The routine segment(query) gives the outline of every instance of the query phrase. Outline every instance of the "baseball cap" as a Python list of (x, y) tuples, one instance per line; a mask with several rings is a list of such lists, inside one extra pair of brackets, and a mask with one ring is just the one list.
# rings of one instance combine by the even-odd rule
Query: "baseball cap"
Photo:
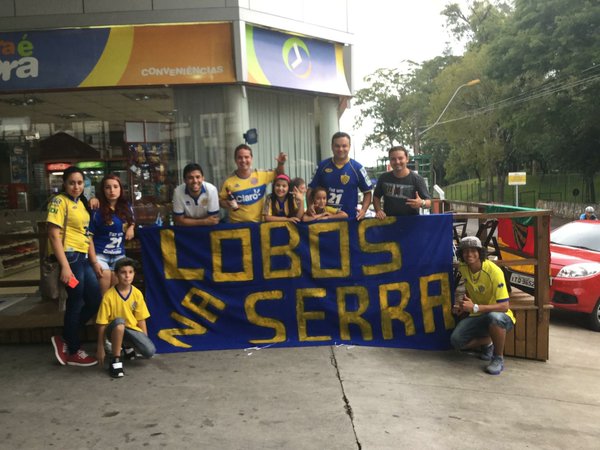
[(468, 248), (475, 248), (482, 249), (482, 245), (480, 239), (474, 236), (468, 236), (461, 239), (459, 248), (462, 250)]

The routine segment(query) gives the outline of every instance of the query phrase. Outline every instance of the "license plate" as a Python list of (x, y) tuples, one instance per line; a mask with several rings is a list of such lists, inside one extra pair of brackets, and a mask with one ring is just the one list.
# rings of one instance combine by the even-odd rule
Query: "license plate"
[(511, 284), (512, 284), (529, 288), (534, 289), (534, 278), (531, 276), (519, 274), (513, 272), (510, 276), (510, 280)]

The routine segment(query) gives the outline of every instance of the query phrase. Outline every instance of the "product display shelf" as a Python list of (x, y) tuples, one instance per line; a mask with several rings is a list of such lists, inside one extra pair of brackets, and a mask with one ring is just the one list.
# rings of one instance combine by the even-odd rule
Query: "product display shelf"
[(17, 221), (12, 223), (6, 222), (0, 229), (0, 278), (22, 270), (39, 264), (39, 240), (32, 237), (27, 237), (16, 239), (10, 235), (21, 234), (34, 233), (34, 227), (30, 221)]

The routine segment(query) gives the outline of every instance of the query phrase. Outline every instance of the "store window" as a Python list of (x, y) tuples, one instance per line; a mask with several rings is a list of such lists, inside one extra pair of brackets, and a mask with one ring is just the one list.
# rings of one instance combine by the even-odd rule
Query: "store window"
[(0, 278), (30, 267), (35, 271), (39, 260), (37, 240), (11, 238), (9, 232), (32, 233), (37, 231), (37, 223), (45, 220), (48, 201), (62, 188), (62, 172), (71, 165), (79, 166), (85, 174), (85, 196), (96, 196), (103, 175), (114, 173), (120, 177), (129, 199), (135, 210), (138, 223), (153, 223), (159, 211), (167, 221), (173, 188), (181, 182), (182, 167), (189, 162), (200, 162), (205, 168), (207, 178), (218, 185), (226, 176), (225, 127), (226, 117), (222, 88), (212, 86), (80, 90), (64, 92), (39, 92), (28, 94), (0, 94), (0, 230), (2, 237), (0, 244)]
[(258, 142), (255, 146), (255, 167), (268, 168), (273, 166), (275, 157), (280, 150), (288, 153), (288, 163), (285, 170), (291, 177), (301, 177), (309, 181), (318, 161), (317, 144), (317, 125), (315, 109), (316, 95), (294, 93), (283, 91), (254, 88), (248, 90), (250, 128), (257, 128), (259, 137)]
[(85, 90), (45, 93), (0, 95), (0, 206), (4, 209), (32, 211), (43, 211), (48, 201), (61, 187), (63, 170), (70, 165), (81, 167), (86, 175), (86, 196), (94, 196), (103, 175), (115, 172), (122, 180), (130, 200), (133, 205), (165, 204), (170, 202), (172, 190), (181, 180), (181, 168), (190, 161), (199, 162), (208, 168), (207, 178), (225, 179), (224, 150), (225, 114), (221, 87), (163, 87), (152, 88)]

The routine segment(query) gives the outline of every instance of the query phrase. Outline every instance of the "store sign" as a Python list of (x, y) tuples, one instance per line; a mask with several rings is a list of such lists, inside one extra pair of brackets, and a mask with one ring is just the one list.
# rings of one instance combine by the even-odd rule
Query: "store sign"
[(235, 81), (230, 24), (226, 23), (206, 24), (151, 26), (137, 26), (0, 33), (0, 91), (39, 89), (58, 89), (82, 87), (101, 87), (170, 84), (189, 84), (231, 82)]
[(526, 185), (526, 172), (509, 172), (508, 175), (508, 185)]
[(81, 169), (104, 169), (105, 165), (105, 163), (104, 162), (94, 161), (88, 161), (84, 162), (80, 162), (76, 163), (76, 166)]
[(283, 87), (343, 95), (351, 95), (345, 76), (343, 61), (343, 49), (342, 45), (255, 27), (246, 25), (246, 42), (248, 66), (247, 81), (263, 85)]
[(70, 167), (72, 165), (69, 163), (47, 163), (46, 166), (47, 171), (63, 171)]
[(171, 352), (263, 346), (298, 346), (348, 344), (425, 349), (449, 349), (449, 336), (455, 324), (451, 311), (452, 251), (452, 215), (428, 215), (357, 221), (324, 221), (297, 224), (278, 222), (239, 224), (222, 224), (212, 227), (147, 227), (140, 230), (146, 299), (151, 313), (148, 323), (149, 333), (159, 352)]

